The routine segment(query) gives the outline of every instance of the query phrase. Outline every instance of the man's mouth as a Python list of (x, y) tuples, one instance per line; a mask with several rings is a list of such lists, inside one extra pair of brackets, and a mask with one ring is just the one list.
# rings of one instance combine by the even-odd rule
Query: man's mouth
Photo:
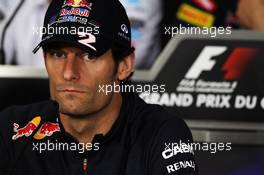
[(69, 93), (84, 93), (84, 91), (82, 91), (74, 89), (66, 89), (62, 90), (62, 92)]
[(73, 94), (82, 94), (87, 92), (87, 88), (83, 86), (79, 85), (72, 86), (70, 85), (58, 85), (56, 88), (56, 90), (60, 93), (71, 94), (75, 95)]

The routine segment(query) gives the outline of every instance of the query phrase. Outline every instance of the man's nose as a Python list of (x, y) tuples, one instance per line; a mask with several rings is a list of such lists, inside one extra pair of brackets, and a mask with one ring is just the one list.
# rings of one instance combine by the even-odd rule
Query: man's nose
[(73, 55), (68, 55), (68, 56), (65, 60), (64, 64), (64, 68), (63, 75), (65, 80), (67, 81), (71, 81), (78, 80), (80, 78), (79, 69), (80, 71), (79, 67), (78, 58)]

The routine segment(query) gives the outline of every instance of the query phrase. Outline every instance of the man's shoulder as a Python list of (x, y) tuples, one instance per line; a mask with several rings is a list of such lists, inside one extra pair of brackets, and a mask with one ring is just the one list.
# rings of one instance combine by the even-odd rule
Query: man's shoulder
[[(52, 110), (53, 106), (57, 103), (53, 101), (42, 101), (40, 102), (24, 105), (19, 105), (11, 106), (7, 108), (0, 112), (0, 120), (5, 121), (10, 119), (13, 120), (21, 120), (30, 119), (32, 114), (33, 116), (37, 115), (40, 115), (47, 112), (48, 110)], [(0, 123), (2, 123), (1, 121)]]
[(38, 116), (44, 116), (53, 111), (54, 111), (54, 106), (56, 103), (52, 101), (43, 101), (41, 102), (24, 105), (11, 106), (7, 108), (0, 112), (0, 133), (4, 133), (4, 134), (9, 131), (11, 132), (13, 127), (14, 123), (24, 126), (25, 125), (33, 119)]
[(168, 121), (180, 122), (181, 124), (182, 120), (175, 115), (171, 115), (164, 107), (156, 104), (149, 104), (147, 103), (142, 99), (138, 96), (135, 96), (135, 103), (134, 112), (135, 118), (136, 118), (145, 123), (143, 124), (150, 123), (156, 125), (161, 125), (164, 123)]
[(155, 135), (159, 133), (164, 133), (165, 135), (171, 133), (176, 133), (180, 137), (181, 135), (186, 136), (186, 135), (190, 135), (190, 132), (188, 127), (184, 121), (176, 115), (173, 115), (167, 112), (167, 110), (163, 107), (159, 105), (153, 104), (149, 104), (145, 103), (142, 99), (137, 99), (137, 103), (135, 106), (134, 121), (132, 125), (134, 129), (138, 131), (138, 133), (142, 134), (146, 133), (146, 135)]
[(152, 104), (148, 104), (146, 107), (149, 111), (147, 115), (142, 115), (142, 119), (141, 123), (144, 127), (144, 128), (150, 132), (154, 133), (154, 130), (156, 133), (161, 132), (165, 134), (172, 133), (182, 134), (184, 135), (189, 132), (189, 129), (184, 120), (180, 118), (176, 115), (169, 114), (166, 109), (161, 106)]

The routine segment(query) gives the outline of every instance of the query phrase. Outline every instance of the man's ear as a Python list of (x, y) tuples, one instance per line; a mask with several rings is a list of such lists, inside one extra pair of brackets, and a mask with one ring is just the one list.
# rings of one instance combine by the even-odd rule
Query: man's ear
[(118, 67), (117, 77), (119, 81), (121, 81), (127, 79), (133, 71), (135, 57), (135, 53), (134, 52), (124, 58), (119, 64)]

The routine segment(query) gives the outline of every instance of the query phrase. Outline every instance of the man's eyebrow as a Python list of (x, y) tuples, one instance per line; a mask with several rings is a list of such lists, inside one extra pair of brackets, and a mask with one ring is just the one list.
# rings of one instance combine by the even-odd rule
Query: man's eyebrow
[(54, 47), (50, 48), (46, 48), (46, 51), (62, 51), (64, 50), (60, 47)]

